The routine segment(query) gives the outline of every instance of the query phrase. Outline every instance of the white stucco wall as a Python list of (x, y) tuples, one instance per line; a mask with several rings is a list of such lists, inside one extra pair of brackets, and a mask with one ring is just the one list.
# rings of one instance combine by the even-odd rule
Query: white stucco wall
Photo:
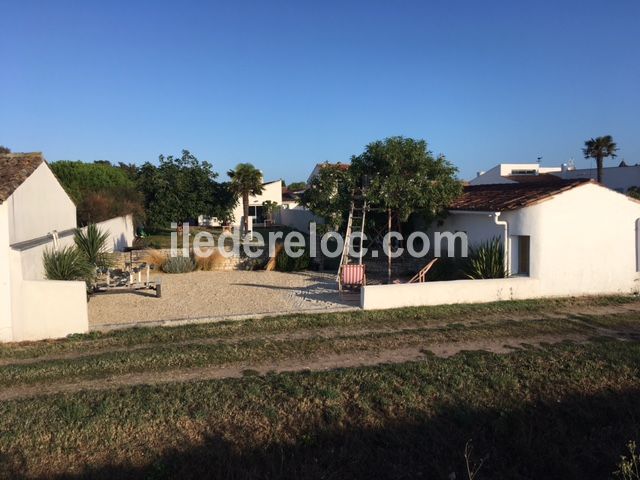
[(122, 251), (128, 247), (131, 247), (135, 238), (133, 216), (131, 214), (114, 218), (101, 222), (97, 224), (98, 228), (109, 233), (109, 239), (108, 243), (110, 251)]
[(9, 210), (10, 242), (12, 244), (29, 240), (43, 236), (54, 230), (61, 231), (76, 227), (76, 210), (75, 206), (44, 161), (14, 192), (7, 201)]
[(310, 223), (314, 222), (319, 225), (324, 223), (324, 218), (317, 216), (310, 211), (299, 206), (298, 208), (282, 209), (276, 214), (276, 223), (307, 233), (310, 233)]
[(11, 306), (11, 280), (10, 259), (9, 236), (8, 206), (7, 202), (0, 204), (0, 341), (7, 341), (12, 339)]
[[(276, 202), (278, 205), (282, 205), (282, 180), (271, 182), (264, 184), (264, 191), (259, 195), (254, 195), (249, 197), (249, 206), (262, 206), (263, 202), (268, 201)], [(233, 218), (231, 223), (237, 225), (239, 224), (243, 215), (243, 209), (242, 200), (241, 197), (233, 211)]]
[(46, 281), (23, 281), (20, 288), (21, 292), (21, 304), (20, 321), (14, 322), (13, 335), (13, 341), (22, 341), (64, 337), (72, 333), (88, 333), (88, 312), (86, 302), (86, 286), (84, 282), (55, 281)]
[[(517, 299), (558, 296), (627, 293), (640, 291), (640, 277), (637, 271), (638, 230), (636, 226), (640, 217), (640, 203), (614, 191), (595, 184), (585, 184), (534, 205), (512, 212), (504, 212), (499, 219), (508, 221), (510, 264), (515, 269), (517, 262), (516, 239), (518, 235), (530, 236), (530, 273), (528, 277), (516, 277), (492, 280), (463, 280), (451, 282), (429, 282), (421, 284), (368, 286), (363, 288), (361, 299), (363, 308), (392, 308), (406, 306), (454, 303), (485, 302), (511, 298)], [(456, 228), (469, 233), (470, 244), (488, 239), (500, 231), (490, 216), (464, 214), (450, 217), (438, 229)]]
[[(76, 228), (76, 208), (47, 165), (43, 163), (28, 177), (0, 207), (0, 341), (22, 341), (61, 337), (74, 333), (88, 332), (88, 317), (86, 299), (86, 285), (82, 282), (64, 282), (44, 281), (42, 257), (45, 248), (52, 246), (52, 240), (47, 239), (47, 235), (54, 230), (62, 232)], [(73, 243), (73, 235), (60, 237), (60, 244), (64, 246)]]

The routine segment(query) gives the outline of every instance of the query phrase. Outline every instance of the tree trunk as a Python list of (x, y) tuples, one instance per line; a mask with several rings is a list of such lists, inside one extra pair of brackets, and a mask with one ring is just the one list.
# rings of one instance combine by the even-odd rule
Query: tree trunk
[(244, 192), (243, 195), (243, 235), (247, 235), (248, 233), (248, 225), (249, 203), (249, 196), (248, 192)]
[[(387, 283), (391, 285), (391, 271), (392, 267), (391, 246), (391, 237), (389, 234), (387, 237), (387, 256), (388, 254), (387, 263), (388, 263), (387, 268), (388, 272), (387, 277)], [(386, 233), (390, 233), (392, 229), (392, 216), (391, 209), (388, 209), (388, 232)]]
[(597, 167), (597, 182), (601, 184), (602, 184), (603, 178), (603, 157), (599, 155), (596, 159)]

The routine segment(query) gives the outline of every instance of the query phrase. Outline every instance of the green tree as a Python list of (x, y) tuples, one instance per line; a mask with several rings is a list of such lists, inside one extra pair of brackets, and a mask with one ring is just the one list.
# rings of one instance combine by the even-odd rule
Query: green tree
[(271, 223), (273, 223), (273, 216), (274, 214), (280, 207), (277, 202), (269, 200), (265, 200), (267, 201), (263, 201), (262, 205), (265, 215), (266, 219)]
[(287, 186), (288, 190), (293, 191), (297, 191), (306, 189), (306, 182), (300, 181), (298, 182), (293, 182), (291, 183)]
[(107, 161), (99, 161), (92, 163), (87, 163), (79, 161), (67, 161), (63, 160), (49, 164), (51, 169), (76, 205), (78, 221), (80, 225), (99, 222), (107, 219), (131, 213), (135, 216), (137, 222), (141, 222), (144, 216), (143, 199), (137, 189), (136, 182), (124, 171), (112, 165)]
[(597, 179), (598, 183), (602, 183), (603, 179), (603, 159), (609, 157), (616, 158), (617, 146), (611, 135), (606, 135), (600, 137), (592, 138), (584, 142), (585, 146), (583, 152), (585, 159), (593, 158), (596, 160), (597, 172)]
[(11, 153), (11, 150), (8, 148), (2, 145), (0, 145), (0, 154), (6, 154)]
[(235, 195), (236, 199), (241, 198), (243, 207), (243, 232), (247, 233), (248, 229), (249, 196), (254, 195), (259, 195), (263, 190), (263, 180), (262, 173), (250, 163), (240, 163), (232, 170), (228, 171), (228, 175), (231, 180), (230, 186), (232, 191)]
[(350, 207), (351, 197), (353, 182), (348, 170), (343, 169), (339, 165), (326, 163), (322, 167), (310, 183), (309, 188), (302, 194), (300, 202), (305, 207), (320, 217), (324, 218), (327, 227), (331, 229), (338, 229), (343, 224)]
[(368, 185), (364, 194), (371, 205), (390, 210), (402, 221), (406, 220), (412, 212), (418, 212), (429, 218), (433, 218), (443, 212), (453, 199), (462, 193), (462, 185), (456, 178), (457, 169), (443, 155), (435, 156), (428, 150), (426, 141), (397, 136), (370, 143), (362, 154), (352, 157), (350, 172), (354, 182), (361, 182), (366, 178)]
[(180, 157), (160, 155), (158, 167), (149, 162), (141, 166), (138, 173), (138, 187), (144, 196), (145, 207), (149, 225), (154, 228), (168, 228), (172, 222), (187, 222), (195, 221), (199, 215), (206, 215), (222, 217), (228, 216), (234, 205), (233, 197), (225, 186), (220, 184), (215, 181), (218, 175), (213, 169), (209, 162), (199, 160), (187, 150), (183, 150)]
[[(387, 228), (391, 229), (392, 219), (396, 218), (398, 225), (415, 212), (420, 213), (429, 221), (444, 213), (452, 200), (462, 193), (462, 185), (456, 178), (457, 169), (442, 155), (436, 157), (428, 150), (426, 141), (397, 136), (370, 143), (362, 154), (353, 157), (349, 171), (353, 184), (367, 186), (362, 192), (371, 206), (387, 210)], [(391, 257), (388, 257), (388, 281), (391, 281)], [(392, 248), (390, 242), (386, 248)]]

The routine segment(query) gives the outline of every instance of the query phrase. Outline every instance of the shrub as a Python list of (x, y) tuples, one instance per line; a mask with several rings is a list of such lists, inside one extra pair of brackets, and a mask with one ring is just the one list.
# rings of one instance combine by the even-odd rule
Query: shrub
[(97, 268), (108, 268), (114, 265), (114, 255), (108, 251), (109, 232), (103, 231), (94, 224), (90, 224), (84, 229), (76, 229), (74, 239), (75, 244), (77, 248), (85, 257), (88, 262)]
[(68, 246), (58, 250), (46, 249), (43, 254), (43, 262), (45, 273), (45, 277), (50, 280), (77, 281), (83, 281), (90, 283), (95, 277), (95, 267), (89, 263), (85, 255), (75, 247)]
[(464, 258), (460, 259), (461, 258), (443, 256), (439, 258), (437, 262), (432, 267), (427, 274), (426, 281), (447, 281), (464, 279), (468, 278), (463, 269), (466, 267)]
[(153, 249), (147, 249), (143, 258), (143, 262), (148, 264), (158, 269), (162, 269), (168, 259), (167, 254), (159, 250)]
[(482, 243), (478, 246), (469, 248), (469, 255), (467, 262), (466, 271), (468, 278), (475, 279), (481, 279), (502, 278), (506, 277), (506, 273), (504, 263), (504, 251), (501, 240), (496, 237), (486, 242)]
[[(299, 271), (308, 269), (310, 264), (310, 258), (308, 250), (304, 249), (302, 256), (295, 258), (288, 255), (283, 247), (276, 257), (276, 270), (283, 272)], [(300, 248), (296, 249), (291, 249), (295, 252), (300, 251)]]
[(177, 273), (185, 273), (192, 272), (195, 268), (195, 264), (193, 260), (189, 257), (168, 257), (161, 269), (166, 273), (174, 274)]
[(216, 247), (211, 254), (207, 256), (195, 256), (196, 269), (200, 270), (207, 271), (215, 270), (222, 266), (225, 262), (225, 258)]

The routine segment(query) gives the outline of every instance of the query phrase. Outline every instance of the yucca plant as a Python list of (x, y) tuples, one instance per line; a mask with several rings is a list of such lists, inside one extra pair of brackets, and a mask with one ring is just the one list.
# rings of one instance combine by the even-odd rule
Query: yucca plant
[(169, 257), (162, 267), (162, 268), (165, 273), (185, 273), (192, 272), (195, 268), (195, 262), (189, 257)]
[(109, 233), (102, 230), (94, 224), (91, 224), (86, 227), (86, 231), (82, 229), (76, 229), (74, 239), (77, 248), (86, 258), (89, 263), (97, 268), (108, 268), (114, 265), (114, 256), (108, 250)]
[(466, 273), (469, 279), (481, 279), (502, 278), (506, 277), (504, 261), (504, 251), (502, 243), (499, 238), (494, 238), (475, 247), (470, 247), (467, 262)]
[(81, 281), (91, 282), (95, 274), (95, 268), (87, 260), (86, 256), (76, 248), (71, 246), (67, 246), (59, 250), (49, 249), (45, 249), (43, 256), (43, 264), (45, 272), (45, 277), (50, 280)]

